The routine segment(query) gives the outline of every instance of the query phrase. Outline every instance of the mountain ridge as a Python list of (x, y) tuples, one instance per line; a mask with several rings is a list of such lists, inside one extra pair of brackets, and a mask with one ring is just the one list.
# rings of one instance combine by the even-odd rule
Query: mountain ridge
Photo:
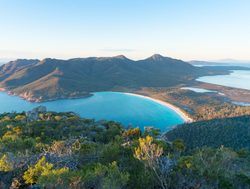
[(15, 61), (12, 61), (0, 67), (0, 88), (7, 90), (11, 94), (20, 96), (30, 101), (44, 101), (65, 98), (77, 98), (91, 95), (91, 92), (106, 91), (120, 91), (122, 88), (130, 91), (144, 87), (169, 87), (187, 83), (200, 75), (211, 74), (211, 70), (195, 67), (188, 63), (181, 60), (166, 57), (156, 54), (146, 59), (136, 61), (129, 59), (123, 55), (120, 55), (112, 57), (98, 57), (76, 58), (65, 60), (50, 58), (46, 58), (42, 60), (33, 59), (29, 60), (25, 59), (19, 59)]

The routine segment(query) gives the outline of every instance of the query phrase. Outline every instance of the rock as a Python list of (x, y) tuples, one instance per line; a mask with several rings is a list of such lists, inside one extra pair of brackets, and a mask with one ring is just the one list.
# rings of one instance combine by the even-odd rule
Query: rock
[(31, 111), (27, 111), (29, 112), (26, 112), (27, 121), (33, 121), (38, 120), (39, 116), (38, 113)]
[(39, 113), (43, 113), (47, 111), (46, 107), (44, 106), (39, 106), (35, 108), (31, 111), (34, 111)]
[(27, 121), (35, 121), (39, 119), (39, 113), (45, 113), (46, 111), (46, 107), (42, 106), (39, 106), (30, 111), (26, 112)]

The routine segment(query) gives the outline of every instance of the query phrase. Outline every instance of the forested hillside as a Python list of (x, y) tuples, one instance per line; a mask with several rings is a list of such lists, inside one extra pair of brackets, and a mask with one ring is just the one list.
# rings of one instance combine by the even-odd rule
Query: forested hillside
[(231, 148), (235, 150), (245, 149), (250, 150), (250, 116), (240, 116), (242, 117), (227, 118), (196, 122), (188, 124), (183, 124), (168, 132), (166, 134), (167, 139), (171, 141), (178, 139), (182, 139), (187, 146), (186, 150), (190, 152), (190, 151), (204, 146), (211, 147), (218, 147), (223, 146)]

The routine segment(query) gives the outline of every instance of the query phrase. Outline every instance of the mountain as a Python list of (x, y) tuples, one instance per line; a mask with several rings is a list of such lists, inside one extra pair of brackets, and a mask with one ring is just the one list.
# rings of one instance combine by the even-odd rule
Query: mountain
[(198, 67), (202, 67), (208, 69), (212, 69), (213, 71), (218, 70), (216, 71), (222, 70), (226, 71), (227, 70), (250, 70), (250, 63), (241, 63), (240, 61), (236, 62), (237, 61), (233, 62), (213, 62), (203, 61), (199, 61), (193, 60), (195, 61), (189, 61), (190, 64), (195, 66)]
[(8, 64), (3, 64), (5, 65), (1, 66), (0, 73), (0, 79), (2, 80), (7, 78), (16, 72), (21, 70), (27, 67), (37, 63), (40, 61), (38, 60), (30, 60), (24, 59), (20, 59), (18, 60), (9, 62)]
[(229, 60), (221, 61), (199, 61), (197, 60), (189, 61), (190, 64), (197, 66), (232, 66), (244, 68), (245, 67), (249, 67), (250, 63), (250, 61), (239, 61), (228, 59)]
[(212, 65), (216, 64), (221, 65), (236, 65), (240, 64), (238, 65), (244, 64), (242, 65), (246, 64), (250, 64), (250, 60), (243, 60), (227, 59), (224, 59), (220, 60), (213, 60), (209, 61), (193, 60), (189, 61), (190, 64), (197, 65), (205, 65), (203, 64), (207, 65), (212, 64)]
[(193, 60), (188, 62), (193, 65), (204, 66), (215, 65), (219, 65), (221, 64), (217, 62), (207, 61), (205, 61)]
[(250, 115), (230, 118), (215, 119), (207, 121), (201, 121), (187, 124), (183, 124), (166, 133), (165, 136), (168, 140), (173, 141), (177, 139), (182, 139), (187, 146), (187, 151), (189, 152), (197, 148), (206, 147), (214, 147), (216, 148), (222, 146), (231, 148), (235, 150), (239, 150), (243, 148), (250, 150), (250, 139), (249, 135), (250, 127)]
[(136, 89), (143, 87), (169, 87), (189, 82), (195, 78), (203, 74), (211, 74), (211, 70), (195, 67), (188, 63), (183, 61), (166, 57), (157, 54), (143, 60), (135, 61), (129, 59), (122, 55), (111, 57), (100, 57), (76, 58), (67, 60), (53, 59), (49, 58), (42, 60), (31, 60), (21, 59), (14, 61), (12, 61), (0, 67), (0, 88), (7, 90), (10, 94), (19, 95), (31, 101), (40, 101), (51, 100), (61, 98), (68, 98), (79, 97), (88, 95), (92, 92), (113, 90)]
[(215, 62), (224, 63), (239, 64), (249, 64), (250, 62), (250, 60), (244, 60), (230, 59), (222, 59), (218, 60), (213, 61)]

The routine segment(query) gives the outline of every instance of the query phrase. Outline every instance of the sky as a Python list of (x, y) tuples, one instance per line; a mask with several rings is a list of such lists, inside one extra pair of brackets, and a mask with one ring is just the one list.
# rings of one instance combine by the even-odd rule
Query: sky
[(0, 0), (0, 59), (33, 58), (37, 58), (42, 59), (48, 57), (66, 59), (76, 57), (103, 56), (113, 56), (122, 54), (132, 59), (142, 59), (150, 56), (155, 53), (184, 60), (212, 60), (225, 59), (250, 60), (250, 0)]

